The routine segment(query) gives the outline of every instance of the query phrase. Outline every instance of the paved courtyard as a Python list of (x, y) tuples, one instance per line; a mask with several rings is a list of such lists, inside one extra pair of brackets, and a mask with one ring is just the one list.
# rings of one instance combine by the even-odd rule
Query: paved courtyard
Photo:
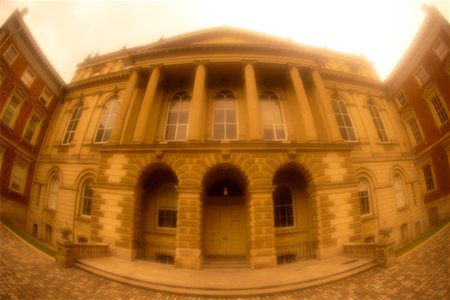
[[(63, 269), (58, 268), (53, 259), (47, 256), (16, 237), (0, 224), (0, 300), (13, 299), (117, 299), (207, 299), (203, 297), (192, 297), (159, 292), (134, 287), (112, 281), (80, 270), (75, 268)], [(396, 265), (388, 269), (376, 268), (345, 279), (311, 288), (275, 295), (244, 298), (239, 299), (385, 299), (450, 299), (450, 225), (447, 226), (423, 246), (399, 258)]]

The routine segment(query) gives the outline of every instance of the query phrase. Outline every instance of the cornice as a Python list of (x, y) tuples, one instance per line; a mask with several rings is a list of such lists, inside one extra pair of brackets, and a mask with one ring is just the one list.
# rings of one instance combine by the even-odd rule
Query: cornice
[(113, 81), (116, 81), (123, 78), (129, 77), (134, 69), (129, 69), (123, 71), (105, 74), (92, 77), (69, 83), (66, 87), (68, 89), (83, 88), (92, 86)]
[(326, 78), (338, 80), (345, 81), (362, 85), (373, 88), (380, 89), (384, 91), (387, 90), (387, 86), (384, 82), (366, 77), (361, 76), (349, 73), (342, 72), (328, 69), (320, 68), (318, 70), (323, 77)]

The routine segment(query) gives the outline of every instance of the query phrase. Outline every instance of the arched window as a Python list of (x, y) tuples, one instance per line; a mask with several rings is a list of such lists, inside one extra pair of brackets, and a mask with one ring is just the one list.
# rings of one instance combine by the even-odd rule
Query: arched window
[(272, 91), (264, 91), (260, 97), (260, 104), (262, 127), (263, 131), (264, 139), (269, 140), (283, 140), (286, 138), (284, 121), (279, 97)]
[(356, 134), (354, 129), (352, 123), (346, 104), (343, 100), (335, 96), (332, 99), (332, 106), (338, 125), (342, 138), (346, 141), (356, 141)]
[(177, 227), (177, 206), (178, 194), (174, 186), (170, 184), (166, 184), (161, 187), (158, 193), (158, 227), (175, 228)]
[(278, 185), (273, 193), (274, 209), (274, 222), (276, 228), (285, 227), (294, 227), (294, 210), (293, 197), (292, 192), (288, 186), (282, 185)]
[(186, 137), (189, 118), (189, 109), (191, 97), (187, 92), (177, 92), (172, 98), (170, 102), (169, 112), (167, 122), (165, 136), (165, 140), (184, 140)]
[(361, 215), (367, 215), (371, 213), (370, 196), (369, 185), (367, 181), (367, 180), (363, 178), (359, 180), (358, 191), (358, 195), (360, 206), (360, 211)]
[(213, 104), (213, 133), (214, 139), (219, 140), (232, 140), (237, 138), (237, 123), (236, 104), (236, 100), (234, 95), (231, 91), (227, 90), (220, 90), (216, 95)]
[(70, 144), (72, 140), (76, 130), (79, 121), (81, 116), (82, 110), (83, 108), (81, 103), (74, 107), (72, 111), (71, 116), (64, 135), (62, 144)]
[(113, 97), (113, 98), (107, 101), (104, 107), (97, 130), (96, 135), (94, 141), (96, 143), (107, 143), (111, 134), (118, 111), (119, 105), (119, 100), (117, 97)]
[(59, 190), (59, 180), (58, 176), (55, 175), (50, 178), (48, 189), (49, 187), (47, 198), (47, 208), (54, 210), (56, 209), (57, 202)]
[(383, 120), (380, 114), (378, 109), (375, 105), (371, 104), (369, 104), (369, 110), (376, 129), (379, 139), (384, 142), (388, 142), (389, 138), (386, 130), (384, 124)]
[(406, 206), (405, 196), (404, 191), (403, 182), (400, 176), (401, 175), (396, 174), (395, 176), (394, 174), (394, 190), (397, 208), (402, 208)]
[(90, 178), (84, 182), (82, 187), (81, 202), (81, 214), (83, 215), (90, 216), (91, 214), (92, 205), (93, 191), (92, 186), (93, 182)]

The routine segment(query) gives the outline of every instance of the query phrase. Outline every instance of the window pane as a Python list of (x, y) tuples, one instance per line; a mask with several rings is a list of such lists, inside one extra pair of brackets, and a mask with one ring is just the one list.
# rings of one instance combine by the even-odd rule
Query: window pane
[(214, 138), (217, 139), (223, 139), (224, 137), (224, 126), (220, 124), (215, 124), (214, 127)]

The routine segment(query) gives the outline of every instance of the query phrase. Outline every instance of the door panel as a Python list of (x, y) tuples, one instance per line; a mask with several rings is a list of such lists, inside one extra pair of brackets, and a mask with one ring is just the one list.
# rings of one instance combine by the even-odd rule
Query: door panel
[(246, 255), (246, 241), (247, 235), (245, 213), (245, 205), (240, 205), (238, 206), (206, 206), (205, 211), (205, 251), (206, 255)]

